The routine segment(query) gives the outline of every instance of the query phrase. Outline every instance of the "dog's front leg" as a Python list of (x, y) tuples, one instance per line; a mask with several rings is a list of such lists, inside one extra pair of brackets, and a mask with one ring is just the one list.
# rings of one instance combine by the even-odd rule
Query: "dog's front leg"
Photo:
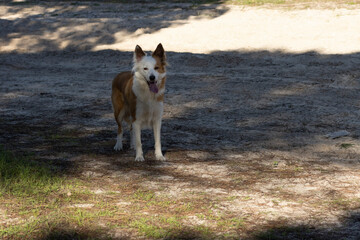
[(136, 148), (136, 143), (134, 133), (133, 127), (130, 131), (130, 149), (135, 150)]
[(155, 120), (153, 124), (154, 137), (155, 143), (155, 156), (157, 160), (165, 161), (167, 159), (163, 156), (161, 148), (161, 119), (157, 120)]
[(133, 136), (135, 139), (136, 154), (135, 161), (144, 161), (143, 153), (142, 149), (141, 136), (141, 128), (140, 124), (134, 122), (133, 125)]

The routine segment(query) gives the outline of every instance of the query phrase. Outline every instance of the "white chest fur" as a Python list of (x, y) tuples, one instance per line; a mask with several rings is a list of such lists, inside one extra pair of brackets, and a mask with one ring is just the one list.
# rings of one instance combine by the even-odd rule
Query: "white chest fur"
[(138, 121), (139, 122), (142, 129), (147, 128), (152, 128), (153, 124), (157, 121), (161, 121), (163, 110), (163, 102), (157, 102), (156, 100), (152, 100), (148, 102), (145, 102), (137, 101), (136, 106), (136, 121)]
[(146, 82), (140, 81), (135, 78), (133, 84), (133, 91), (136, 96), (136, 121), (140, 125), (142, 129), (147, 128), (152, 128), (154, 122), (161, 121), (162, 116), (163, 112), (163, 101), (156, 101), (159, 94), (155, 94), (150, 91), (148, 86)]

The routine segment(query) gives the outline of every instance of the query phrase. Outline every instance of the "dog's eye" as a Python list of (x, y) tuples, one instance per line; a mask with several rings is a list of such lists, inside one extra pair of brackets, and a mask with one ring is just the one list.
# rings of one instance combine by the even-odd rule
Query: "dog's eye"
[(156, 70), (157, 70), (160, 68), (158, 67), (153, 68)]
[(148, 70), (148, 68), (144, 68), (144, 70)]

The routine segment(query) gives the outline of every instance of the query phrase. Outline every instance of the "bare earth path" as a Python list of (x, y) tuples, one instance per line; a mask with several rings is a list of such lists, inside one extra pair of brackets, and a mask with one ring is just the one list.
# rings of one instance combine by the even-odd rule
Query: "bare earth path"
[[(360, 121), (360, 9), (291, 9), (253, 8), (225, 5), (200, 5), (163, 3), (155, 5), (88, 2), (75, 4), (50, 2), (35, 4), (0, 4), (0, 144), (17, 153), (33, 153), (37, 160), (54, 163), (70, 176), (89, 179), (90, 189), (100, 194), (119, 189), (115, 197), (103, 196), (121, 212), (157, 216), (168, 212), (157, 212), (159, 206), (145, 208), (139, 203), (133, 208), (122, 190), (137, 189), (177, 202), (166, 207), (175, 215), (177, 207), (193, 206), (182, 213), (180, 229), (193, 229), (192, 238), (218, 238), (311, 239), (360, 239)], [(110, 102), (110, 82), (117, 72), (131, 69), (132, 50), (137, 43), (145, 49), (152, 50), (160, 41), (168, 51), (169, 69), (162, 134), (163, 148), (168, 161), (160, 163), (153, 160), (153, 141), (151, 132), (143, 132), (146, 163), (133, 163), (133, 151), (113, 152), (116, 130)], [(165, 238), (170, 235), (148, 235), (134, 224), (129, 227), (119, 224), (109, 230), (113, 239), (130, 238)], [(349, 135), (334, 139), (325, 135), (345, 129)], [(104, 219), (98, 226), (108, 225)], [(0, 215), (0, 224), (5, 222)]]

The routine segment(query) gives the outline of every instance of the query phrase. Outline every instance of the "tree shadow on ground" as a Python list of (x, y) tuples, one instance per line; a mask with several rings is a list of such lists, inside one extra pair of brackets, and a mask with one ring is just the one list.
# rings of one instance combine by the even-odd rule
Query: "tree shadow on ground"
[[(91, 232), (87, 232), (79, 230), (73, 229), (70, 227), (66, 228), (56, 228), (52, 231), (43, 235), (42, 237), (36, 238), (36, 240), (74, 240), (72, 239), (83, 240), (95, 239), (120, 240), (132, 239), (135, 237), (126, 232), (119, 232), (111, 234), (107, 233), (105, 229), (100, 230)], [(196, 239), (200, 240), (211, 239), (215, 239), (220, 236), (214, 233), (209, 231), (205, 232), (200, 230), (189, 227), (182, 227), (184, 228), (173, 229), (169, 229), (162, 231), (161, 236), (156, 237), (146, 236), (147, 239), (164, 239), (168, 240), (185, 239)]]
[(349, 217), (345, 219), (338, 225), (331, 228), (327, 228), (321, 227), (314, 225), (309, 226), (305, 225), (300, 225), (296, 226), (285, 224), (280, 224), (274, 223), (273, 226), (261, 231), (258, 231), (252, 236), (257, 240), (311, 240), (346, 239), (359, 239), (360, 233), (360, 218), (359, 211), (350, 211)]
[[(167, 151), (177, 150), (232, 150), (239, 151), (261, 148), (284, 150), (300, 148), (317, 142), (318, 137), (342, 129), (347, 129), (356, 140), (360, 136), (358, 118), (358, 104), (353, 100), (358, 98), (359, 80), (360, 73), (357, 67), (359, 60), (359, 54), (341, 55), (321, 55), (313, 52), (301, 54), (289, 54), (278, 52), (227, 52), (210, 54), (168, 53), (170, 59), (183, 64), (171, 66), (167, 88), (163, 126), (163, 144)], [(2, 86), (3, 98), (2, 103), (3, 113), (2, 128), (3, 144), (20, 141), (24, 150), (27, 145), (53, 152), (71, 152), (75, 154), (115, 154), (112, 150), (114, 131), (109, 95), (111, 78), (117, 74), (117, 62), (126, 63), (129, 70), (132, 52), (102, 51), (93, 53), (87, 52), (72, 54), (52, 52), (37, 54), (2, 54), (0, 60), (3, 64), (0, 70), (4, 73)], [(143, 134), (145, 148), (153, 148), (152, 134), (148, 131)], [(100, 63), (104, 56), (107, 60), (106, 67)], [(21, 111), (16, 111), (17, 106), (21, 106)], [(205, 69), (212, 69), (208, 74)]]
[[(176, 229), (168, 229), (163, 231), (161, 239), (171, 240), (184, 239), (195, 239), (199, 240), (220, 239), (268, 240), (317, 240), (340, 239), (357, 239), (360, 235), (360, 227), (359, 229), (360, 220), (358, 212), (352, 212), (348, 218), (344, 219), (342, 223), (332, 228), (327, 228), (311, 225), (293, 225), (282, 222), (274, 222), (266, 226), (255, 226), (246, 230), (246, 234), (236, 231), (230, 232), (227, 234), (219, 234), (205, 229), (189, 227), (180, 227)], [(40, 240), (65, 240), (76, 239), (80, 240), (97, 239), (122, 240), (135, 238), (126, 232), (109, 233), (106, 229), (99, 229), (95, 231), (86, 231), (70, 228), (72, 227), (62, 227), (54, 226), (53, 230), (35, 239)], [(153, 238), (147, 235), (148, 239), (153, 239)]]
[[(169, 52), (168, 56), (174, 64), (169, 69), (162, 134), (164, 149), (168, 155), (179, 152), (175, 159), (169, 159), (169, 164), (186, 163), (224, 163), (224, 152), (242, 154), (260, 151), (295, 151), (319, 144), (336, 144), (323, 136), (328, 133), (343, 129), (349, 130), (350, 136), (345, 140), (357, 143), (359, 136), (359, 103), (360, 53), (337, 55), (326, 55), (313, 52), (298, 54), (261, 51), (257, 52), (216, 52), (209, 54), (198, 54)], [(127, 149), (119, 153), (112, 150), (115, 141), (116, 125), (113, 119), (110, 101), (110, 91), (111, 81), (118, 71), (131, 69), (132, 52), (108, 51), (94, 52), (43, 52), (31, 54), (21, 54), (5, 53), (0, 55), (1, 95), (0, 144), (17, 153), (33, 152), (37, 159), (60, 166), (64, 173), (71, 175), (77, 169), (83, 171), (87, 163), (107, 162), (105, 171), (119, 171), (125, 175), (132, 171), (144, 172), (151, 177), (158, 175), (172, 176), (197, 186), (215, 187), (224, 186), (225, 182), (217, 181), (210, 182), (199, 176), (192, 176), (185, 173), (179, 175), (158, 168), (167, 164), (153, 161), (133, 163), (134, 153)], [(264, 229), (259, 229), (258, 239), (305, 239), (327, 239), (323, 236), (341, 236), (345, 228), (358, 226), (357, 214), (348, 219), (356, 225), (348, 225), (347, 219), (340, 228), (326, 229), (310, 226), (292, 226), (285, 223), (277, 223)], [(254, 163), (244, 162), (238, 165), (253, 165), (254, 172), (237, 166), (232, 169), (250, 177), (249, 181), (232, 188), (238, 190), (259, 182), (264, 174), (264, 181), (279, 173), (259, 164), (273, 159), (263, 158)], [(314, 161), (329, 163), (343, 163), (348, 160), (356, 167), (360, 161), (358, 152), (339, 151), (333, 154), (313, 148)], [(151, 131), (145, 131), (143, 135), (144, 148), (152, 153), (153, 143)], [(188, 158), (185, 152), (200, 151), (210, 153), (204, 159)], [(290, 172), (287, 177), (297, 178)], [(197, 234), (193, 239), (202, 239)], [(323, 174), (334, 174), (335, 170)], [(129, 147), (126, 139), (125, 146)], [(261, 171), (260, 177), (256, 172)]]
[[(38, 1), (13, 3), (13, 1), (0, 3), (0, 6), (4, 7), (3, 13), (4, 17), (0, 20), (0, 24), (2, 28), (2, 36), (0, 36), (1, 49), (6, 51), (23, 50), (32, 52), (50, 49), (55, 50), (70, 50), (74, 51), (83, 50), (90, 50), (99, 45), (106, 45), (121, 42), (129, 36), (137, 36), (143, 34), (150, 34), (165, 28), (183, 24), (182, 21), (189, 19), (190, 17), (199, 18), (215, 18), (225, 13), (229, 10), (227, 6), (215, 4), (202, 4), (201, 2), (197, 4), (180, 2), (178, 3), (147, 2), (145, 3), (141, 1), (137, 4), (129, 4), (133, 1), (116, 1), (112, 2), (94, 1), (67, 1), (60, 3), (56, 1)], [(144, 19), (149, 19), (144, 26)], [(115, 37), (119, 33), (122, 37)]]
[[(313, 52), (298, 54), (262, 51), (264, 52), (227, 52), (207, 54), (175, 53), (169, 52), (168, 57), (177, 63), (169, 69), (162, 134), (164, 150), (170, 152), (176, 150), (236, 151), (241, 152), (251, 150), (266, 149), (290, 151), (321, 143), (327, 133), (345, 129), (350, 132), (351, 139), (358, 139), (360, 134), (358, 120), (359, 114), (359, 104), (354, 99), (359, 99), (359, 53), (344, 55), (323, 55)], [(37, 54), (2, 54), (0, 60), (3, 64), (0, 69), (3, 74), (2, 87), (2, 111), (3, 117), (1, 121), (2, 144), (13, 145), (20, 142), (24, 151), (28, 146), (40, 153), (48, 151), (57, 153), (119, 155), (112, 150), (115, 137), (115, 123), (113, 119), (110, 100), (110, 82), (118, 71), (118, 63), (123, 64), (123, 70), (130, 69), (132, 52), (102, 51), (100, 52), (48, 52)], [(144, 149), (153, 149), (152, 131), (143, 131)], [(125, 147), (128, 148), (128, 132), (125, 134)]]

